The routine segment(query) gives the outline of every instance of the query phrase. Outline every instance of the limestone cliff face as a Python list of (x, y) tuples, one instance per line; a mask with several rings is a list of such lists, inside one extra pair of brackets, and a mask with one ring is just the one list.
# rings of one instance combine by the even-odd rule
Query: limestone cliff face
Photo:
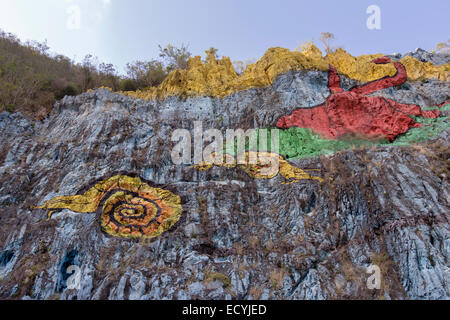
[[(0, 298), (27, 299), (378, 299), (450, 299), (450, 257), (448, 154), (449, 146), (448, 111), (443, 110), (438, 122), (448, 127), (423, 143), (407, 145), (377, 144), (370, 148), (348, 148), (336, 153), (325, 152), (319, 156), (288, 159), (293, 167), (313, 170), (322, 180), (305, 179), (288, 184), (282, 174), (269, 179), (256, 179), (241, 168), (214, 167), (203, 172), (192, 166), (173, 165), (170, 154), (173, 146), (170, 138), (174, 129), (192, 129), (194, 121), (203, 121), (204, 128), (256, 128), (273, 127), (281, 117), (287, 115), (300, 106), (311, 107), (323, 103), (330, 95), (327, 64), (314, 69), (268, 73), (268, 77), (250, 81), (241, 87), (228, 85), (237, 79), (228, 61), (216, 62), (217, 73), (226, 68), (219, 86), (217, 77), (209, 78), (209, 69), (198, 73), (225, 94), (214, 97), (172, 97), (161, 100), (142, 100), (101, 89), (72, 98), (67, 97), (57, 104), (51, 116), (43, 122), (32, 122), (17, 114), (0, 114), (0, 293)], [(410, 81), (400, 88), (389, 88), (371, 94), (392, 99), (400, 103), (434, 106), (450, 100), (448, 82), (436, 79), (425, 82)], [(117, 230), (103, 217), (108, 210), (115, 212), (114, 219), (120, 223), (122, 217), (139, 213), (141, 209), (151, 213), (156, 220), (163, 216), (179, 218), (173, 226), (160, 219), (163, 232), (150, 239), (132, 240), (122, 235), (137, 234), (133, 228)], [(85, 198), (70, 198), (70, 210), (47, 204), (47, 209), (57, 209), (47, 222), (48, 210), (31, 208), (74, 194)], [(381, 289), (372, 291), (367, 286), (367, 268), (372, 265), (379, 266), (382, 276)], [(77, 266), (80, 271), (80, 286), (71, 288), (69, 266)], [(188, 85), (190, 74), (180, 71), (169, 78), (166, 83), (174, 83), (180, 76), (183, 86)], [(360, 82), (342, 75), (341, 82), (344, 91)], [(154, 190), (170, 191), (170, 196), (149, 196)], [(116, 206), (116, 199), (134, 204), (133, 208)], [(131, 177), (110, 184), (108, 179), (117, 175)], [(176, 85), (166, 87), (164, 94), (178, 93)], [(195, 87), (194, 92), (210, 92), (210, 87)], [(176, 215), (177, 200), (182, 207), (181, 217)], [(92, 209), (79, 199), (93, 201)], [(175, 211), (166, 210), (160, 199)], [(141, 226), (149, 222), (144, 220), (134, 224)]]

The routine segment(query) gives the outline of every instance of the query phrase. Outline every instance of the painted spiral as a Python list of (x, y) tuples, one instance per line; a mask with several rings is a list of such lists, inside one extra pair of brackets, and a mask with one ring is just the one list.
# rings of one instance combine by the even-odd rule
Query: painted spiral
[(101, 210), (100, 222), (102, 231), (116, 237), (138, 239), (149, 239), (157, 237), (174, 226), (180, 219), (182, 213), (181, 198), (167, 190), (151, 187), (138, 177), (131, 177), (123, 175), (117, 175), (98, 183), (81, 195), (58, 197), (46, 202), (41, 206), (32, 208), (49, 210), (49, 219), (54, 212), (66, 209), (79, 213), (94, 213)]

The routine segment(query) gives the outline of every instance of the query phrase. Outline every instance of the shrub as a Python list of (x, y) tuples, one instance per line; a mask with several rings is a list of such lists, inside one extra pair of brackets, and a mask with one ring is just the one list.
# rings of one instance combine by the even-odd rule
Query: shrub
[(58, 101), (66, 96), (76, 96), (79, 92), (75, 84), (69, 84), (65, 86), (65, 87), (55, 94), (55, 97)]
[(137, 86), (136, 82), (130, 79), (124, 79), (126, 80), (122, 80), (120, 84), (120, 87), (122, 91), (135, 91), (137, 90)]
[(13, 113), (15, 109), (15, 107), (11, 104), (9, 104), (4, 107), (5, 111), (10, 112), (8, 113)]
[(231, 285), (231, 281), (229, 277), (226, 275), (221, 273), (215, 272), (211, 272), (206, 275), (205, 280), (206, 283), (211, 282), (217, 281), (221, 282), (224, 286), (224, 287), (228, 287)]
[[(132, 63), (127, 63), (127, 73), (129, 77), (134, 81), (138, 89), (143, 89), (149, 87), (153, 87), (158, 85), (162, 83), (167, 76), (167, 73), (164, 68), (162, 63), (156, 60), (149, 61), (136, 61)], [(127, 91), (133, 91), (132, 89)]]

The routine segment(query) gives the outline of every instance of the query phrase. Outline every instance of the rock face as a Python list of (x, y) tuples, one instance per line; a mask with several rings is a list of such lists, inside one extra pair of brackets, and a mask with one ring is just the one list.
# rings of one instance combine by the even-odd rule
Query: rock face
[[(280, 117), (291, 113), (300, 106), (309, 107), (323, 103), (330, 96), (326, 71), (290, 71), (276, 78), (271, 86), (233, 93), (223, 98), (194, 97), (183, 100), (173, 97), (160, 102), (139, 100), (102, 89), (62, 100), (48, 119), (42, 122), (31, 122), (19, 114), (0, 114), (0, 131), (2, 139), (0, 150), (0, 298), (11, 299), (336, 299), (450, 299), (450, 257), (448, 154), (449, 130), (423, 144), (408, 146), (387, 145), (363, 149), (351, 149), (334, 154), (290, 161), (291, 166), (314, 171), (322, 180), (302, 180), (289, 184), (279, 175), (271, 179), (256, 179), (240, 168), (214, 167), (204, 172), (190, 165), (174, 165), (171, 160), (171, 135), (175, 129), (193, 129), (193, 121), (202, 121), (204, 128), (261, 128), (273, 126)], [(107, 208), (104, 204), (87, 211), (46, 206), (56, 210), (47, 222), (47, 210), (31, 209), (57, 197), (80, 196), (114, 175), (139, 177), (151, 187), (170, 191), (179, 198), (183, 211), (175, 225), (156, 238), (133, 240), (111, 235), (102, 228), (102, 216)], [(394, 99), (400, 103), (413, 103), (426, 107), (431, 100), (436, 106), (449, 99), (450, 91), (447, 83), (435, 79), (427, 85), (413, 82), (400, 91), (383, 90), (376, 94)], [(380, 288), (370, 289), (368, 269), (375, 265), (380, 272)], [(346, 91), (358, 82), (342, 77), (342, 88)], [(114, 212), (130, 216), (137, 212), (126, 208)]]
[[(324, 104), (311, 108), (300, 108), (294, 111), (292, 115), (283, 117), (278, 121), (277, 126), (283, 129), (293, 127), (308, 128), (328, 139), (335, 139), (350, 134), (358, 134), (366, 137), (385, 138), (392, 142), (397, 136), (406, 132), (411, 128), (416, 128), (421, 126), (408, 115), (414, 115), (429, 118), (437, 118), (440, 114), (440, 110), (423, 111), (420, 106), (403, 104), (381, 97), (366, 96), (380, 90), (403, 85), (407, 79), (407, 70), (400, 62), (393, 62), (397, 70), (396, 76), (390, 77), (385, 77), (379, 80), (360, 86), (355, 87), (345, 93), (341, 87), (340, 79), (335, 68), (330, 65), (329, 84), (331, 95)], [(385, 57), (373, 61), (378, 64), (385, 64), (393, 61)]]
[(417, 48), (414, 52), (410, 52), (405, 55), (406, 56), (410, 56), (417, 59), (418, 61), (426, 63), (429, 62), (435, 65), (442, 65), (447, 63), (450, 59), (450, 55), (448, 52), (438, 53), (433, 54), (424, 50), (420, 48)]

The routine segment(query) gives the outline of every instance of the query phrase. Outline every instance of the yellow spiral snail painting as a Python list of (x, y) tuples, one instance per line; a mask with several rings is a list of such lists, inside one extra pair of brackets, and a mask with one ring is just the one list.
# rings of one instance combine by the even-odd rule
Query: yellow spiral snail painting
[(104, 232), (116, 237), (132, 239), (151, 239), (159, 236), (174, 226), (181, 219), (182, 209), (180, 197), (167, 190), (152, 187), (137, 177), (132, 177), (124, 175), (118, 175), (102, 181), (98, 183), (83, 194), (79, 195), (57, 197), (45, 203), (41, 206), (31, 208), (49, 210), (49, 219), (55, 212), (66, 209), (79, 213), (94, 213), (101, 209), (101, 227)]

